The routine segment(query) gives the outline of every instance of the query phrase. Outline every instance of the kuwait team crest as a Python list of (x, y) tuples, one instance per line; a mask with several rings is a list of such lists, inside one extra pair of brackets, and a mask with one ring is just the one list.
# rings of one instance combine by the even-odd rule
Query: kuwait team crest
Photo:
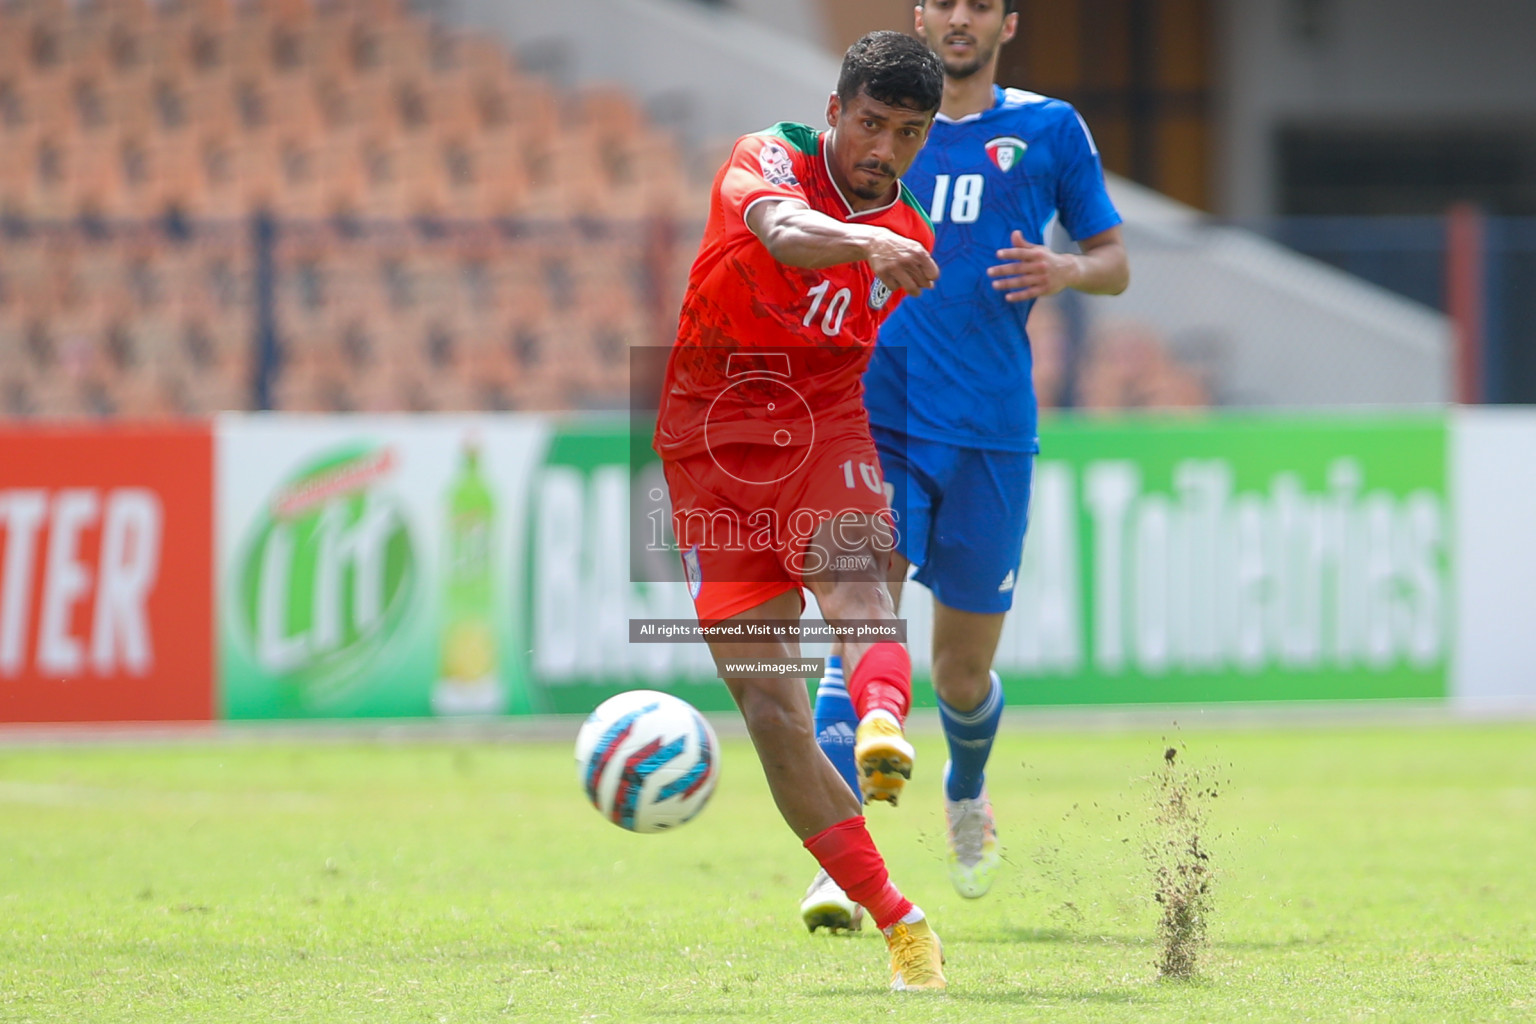
[(990, 159), (1002, 172), (1006, 173), (1021, 160), (1029, 144), (1016, 137), (1005, 136), (994, 138), (986, 143), (985, 148)]

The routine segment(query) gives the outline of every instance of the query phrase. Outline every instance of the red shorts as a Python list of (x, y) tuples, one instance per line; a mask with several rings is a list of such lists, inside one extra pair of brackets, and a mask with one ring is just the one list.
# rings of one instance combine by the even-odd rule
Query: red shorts
[(816, 570), (819, 554), (807, 551), (809, 540), (824, 521), (846, 513), (889, 518), (888, 500), (874, 444), (867, 431), (789, 449), (757, 444), (731, 444), (663, 463), (670, 493), (674, 533), (682, 553), (686, 580), (701, 624), (711, 624), (744, 612), (788, 591), (799, 591), (804, 609), (803, 576)]

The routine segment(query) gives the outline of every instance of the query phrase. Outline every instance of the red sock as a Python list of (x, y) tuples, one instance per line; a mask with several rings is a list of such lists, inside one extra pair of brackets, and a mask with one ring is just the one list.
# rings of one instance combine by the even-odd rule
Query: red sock
[(878, 708), (891, 712), (899, 723), (904, 721), (910, 706), (911, 684), (911, 664), (910, 657), (904, 645), (888, 641), (874, 644), (862, 655), (847, 682), (848, 693), (860, 719), (870, 711)]
[(913, 906), (889, 880), (886, 867), (867, 830), (864, 817), (858, 816), (838, 823), (810, 838), (804, 844), (830, 876), (847, 895), (867, 909), (881, 929), (889, 927), (911, 911)]

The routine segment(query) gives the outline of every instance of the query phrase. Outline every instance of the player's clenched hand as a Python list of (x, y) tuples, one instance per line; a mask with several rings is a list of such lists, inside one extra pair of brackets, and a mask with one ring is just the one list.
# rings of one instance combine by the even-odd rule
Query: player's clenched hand
[(1059, 253), (1046, 246), (1029, 243), (1024, 238), (1021, 231), (1015, 230), (1012, 234), (1013, 247), (997, 250), (997, 258), (1007, 261), (988, 268), (988, 274), (993, 280), (993, 289), (1005, 292), (1005, 299), (1011, 302), (1024, 301), (1056, 294), (1072, 285), (1078, 271), (1077, 260), (1069, 254)]
[(940, 271), (929, 253), (920, 243), (890, 231), (880, 229), (869, 243), (869, 253), (867, 261), (878, 278), (894, 292), (903, 291), (914, 295), (934, 286)]

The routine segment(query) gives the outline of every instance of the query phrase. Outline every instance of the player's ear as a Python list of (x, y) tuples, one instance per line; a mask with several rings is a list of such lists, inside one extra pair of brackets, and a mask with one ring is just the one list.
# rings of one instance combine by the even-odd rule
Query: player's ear
[(835, 128), (837, 124), (840, 113), (840, 97), (834, 92), (829, 97), (826, 115), (827, 122), (829, 126)]
[(1005, 15), (1004, 21), (1000, 38), (999, 45), (1005, 44), (1010, 41), (1015, 37), (1017, 30), (1019, 15), (1017, 11)]
[(914, 23), (916, 32), (919, 37), (925, 38), (924, 17), (924, 5), (920, 3), (914, 7)]

